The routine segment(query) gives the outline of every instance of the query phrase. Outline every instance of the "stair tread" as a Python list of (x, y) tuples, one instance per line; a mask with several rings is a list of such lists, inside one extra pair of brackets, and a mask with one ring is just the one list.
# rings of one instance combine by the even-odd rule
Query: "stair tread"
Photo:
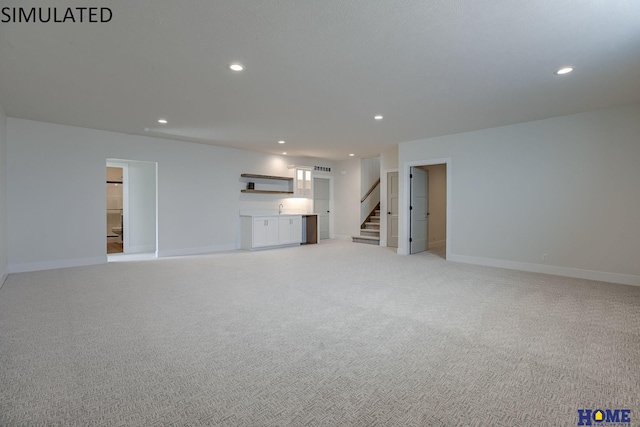
[(365, 236), (362, 235), (358, 236), (353, 236), (351, 237), (355, 239), (370, 240), (378, 240), (379, 242), (379, 237), (369, 236)]

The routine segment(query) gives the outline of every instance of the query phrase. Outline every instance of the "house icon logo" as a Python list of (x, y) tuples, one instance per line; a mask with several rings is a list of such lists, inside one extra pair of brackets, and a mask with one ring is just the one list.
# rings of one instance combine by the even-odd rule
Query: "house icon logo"
[(598, 426), (629, 425), (631, 421), (631, 409), (578, 409), (578, 426), (591, 426), (595, 425)]

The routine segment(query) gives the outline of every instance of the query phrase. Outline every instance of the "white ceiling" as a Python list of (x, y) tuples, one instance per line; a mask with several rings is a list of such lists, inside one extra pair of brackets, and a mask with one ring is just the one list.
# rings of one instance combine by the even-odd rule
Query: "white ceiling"
[[(109, 6), (114, 13), (110, 23), (0, 23), (0, 102), (8, 116), (134, 134), (147, 134), (276, 153), (286, 150), (290, 155), (345, 159), (350, 152), (365, 158), (403, 141), (485, 128), (640, 102), (640, 1), (636, 0), (317, 0), (121, 0), (103, 1), (85, 0), (79, 6)], [(78, 2), (51, 0), (45, 2), (2, 0), (2, 7), (79, 7)], [(553, 72), (566, 64), (577, 68), (572, 74), (557, 77)], [(245, 71), (236, 74), (227, 68), (235, 60), (245, 65)], [(165, 126), (156, 123), (161, 116), (170, 122)], [(373, 120), (375, 114), (385, 115), (381, 122)], [(276, 143), (281, 139), (288, 141), (284, 147)]]

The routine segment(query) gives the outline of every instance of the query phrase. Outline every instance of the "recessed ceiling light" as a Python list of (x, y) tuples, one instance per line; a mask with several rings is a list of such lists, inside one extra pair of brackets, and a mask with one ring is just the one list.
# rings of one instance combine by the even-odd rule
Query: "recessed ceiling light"
[(560, 69), (554, 74), (561, 75), (567, 74), (573, 71), (575, 69), (572, 67), (564, 67)]
[(285, 141), (283, 140), (281, 140), (277, 142), (280, 144), (285, 144)]
[(356, 155), (352, 153), (348, 155), (351, 157), (354, 157)]
[(166, 124), (169, 122), (165, 119), (160, 119), (159, 118), (158, 123), (162, 124)]
[(287, 152), (284, 152), (281, 154), (286, 155), (287, 155)]
[(378, 115), (374, 116), (374, 119), (377, 120), (382, 120), (383, 118), (383, 116), (381, 115)]
[(244, 70), (244, 66), (238, 63), (233, 63), (229, 65), (229, 68), (234, 71), (242, 71)]

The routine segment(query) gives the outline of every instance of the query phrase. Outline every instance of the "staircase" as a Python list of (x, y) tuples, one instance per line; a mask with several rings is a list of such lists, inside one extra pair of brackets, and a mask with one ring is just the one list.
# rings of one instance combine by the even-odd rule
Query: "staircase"
[(352, 241), (358, 243), (362, 243), (375, 245), (379, 245), (380, 237), (380, 205), (378, 204), (375, 209), (362, 225), (359, 236), (352, 236)]

